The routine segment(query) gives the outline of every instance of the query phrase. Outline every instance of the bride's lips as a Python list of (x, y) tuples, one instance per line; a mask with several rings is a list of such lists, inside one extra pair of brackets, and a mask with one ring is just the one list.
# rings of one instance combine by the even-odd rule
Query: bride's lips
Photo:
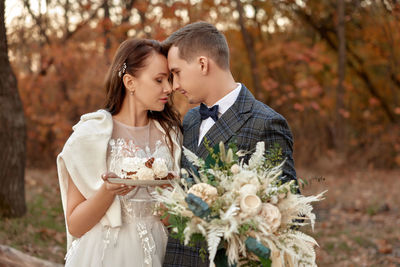
[(165, 98), (161, 98), (160, 101), (165, 104), (166, 103), (168, 102), (168, 97), (163, 97)]

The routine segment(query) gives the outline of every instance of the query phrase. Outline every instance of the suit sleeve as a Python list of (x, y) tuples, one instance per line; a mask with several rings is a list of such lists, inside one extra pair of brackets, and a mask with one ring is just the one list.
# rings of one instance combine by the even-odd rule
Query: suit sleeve
[(283, 168), (282, 180), (286, 182), (292, 180), (296, 180), (296, 172), (294, 167), (293, 152), (293, 139), (291, 131), (287, 122), (282, 116), (274, 116), (274, 117), (265, 121), (264, 127), (264, 131), (266, 143), (266, 149), (269, 149), (277, 145), (282, 149), (282, 156), (286, 161)]

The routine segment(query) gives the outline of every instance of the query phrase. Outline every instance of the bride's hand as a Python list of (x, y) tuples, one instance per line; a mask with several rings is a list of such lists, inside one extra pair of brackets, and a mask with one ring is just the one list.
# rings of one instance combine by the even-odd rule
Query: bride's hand
[(104, 180), (105, 188), (106, 190), (114, 195), (119, 195), (123, 196), (127, 194), (135, 188), (135, 186), (130, 186), (123, 184), (118, 184), (112, 183), (108, 181), (108, 178), (121, 178), (114, 173), (110, 172), (109, 172), (107, 173), (102, 174), (101, 178)]

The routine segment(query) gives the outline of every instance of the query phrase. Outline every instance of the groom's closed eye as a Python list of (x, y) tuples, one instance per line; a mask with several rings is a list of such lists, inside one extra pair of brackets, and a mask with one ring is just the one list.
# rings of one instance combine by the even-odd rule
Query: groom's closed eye
[(178, 75), (180, 71), (180, 70), (176, 68), (173, 68), (169, 71), (174, 75)]

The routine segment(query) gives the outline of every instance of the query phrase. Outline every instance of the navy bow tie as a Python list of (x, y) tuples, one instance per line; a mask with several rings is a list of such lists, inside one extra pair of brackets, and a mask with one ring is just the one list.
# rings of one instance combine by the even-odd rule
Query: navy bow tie
[(212, 106), (214, 107), (208, 108), (205, 104), (201, 103), (200, 106), (199, 112), (201, 116), (201, 119), (204, 120), (210, 117), (215, 121), (219, 120), (218, 119), (218, 110), (219, 106), (217, 105)]

